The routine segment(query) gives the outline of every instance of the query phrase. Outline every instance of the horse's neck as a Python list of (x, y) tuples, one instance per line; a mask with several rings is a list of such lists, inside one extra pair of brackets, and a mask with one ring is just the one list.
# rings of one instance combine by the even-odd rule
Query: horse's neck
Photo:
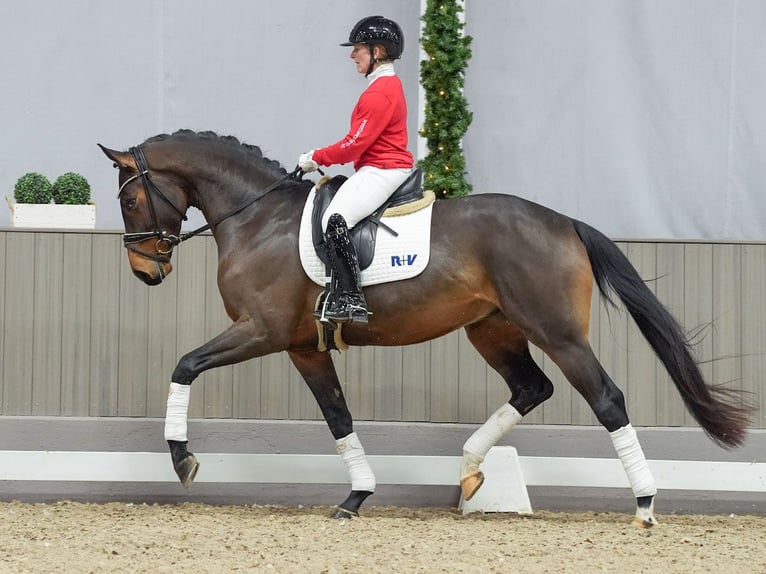
[(279, 178), (272, 173), (233, 173), (222, 180), (219, 173), (216, 180), (214, 174), (203, 175), (200, 180), (206, 182), (196, 189), (196, 207), (201, 211), (209, 224), (220, 249), (226, 250), (226, 246), (232, 242), (237, 243), (236, 236), (242, 232), (246, 233), (251, 240), (256, 239), (259, 234), (269, 235), (289, 227), (295, 227), (296, 231), (300, 221), (301, 208), (308, 194), (308, 189), (304, 193), (296, 189), (271, 188), (280, 183)]
[(192, 204), (201, 211), (209, 224), (222, 218), (233, 217), (237, 214), (232, 213), (252, 199), (262, 194), (264, 189), (271, 185), (271, 177), (261, 174), (251, 174), (244, 171), (228, 173), (223, 179), (220, 172), (199, 174), (196, 179), (205, 183), (197, 184)]

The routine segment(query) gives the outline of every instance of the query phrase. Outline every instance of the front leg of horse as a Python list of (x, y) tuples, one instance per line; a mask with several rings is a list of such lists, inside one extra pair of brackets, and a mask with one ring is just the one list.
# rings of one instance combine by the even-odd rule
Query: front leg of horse
[(351, 518), (359, 516), (359, 509), (364, 501), (373, 494), (376, 486), (376, 480), (373, 472), (367, 460), (365, 451), (356, 433), (352, 432), (340, 439), (336, 439), (336, 451), (346, 465), (351, 481), (351, 493), (338, 507), (334, 513), (332, 518)]
[(348, 408), (329, 352), (321, 352), (313, 351), (289, 351), (291, 360), (303, 377), (313, 394), (335, 439), (335, 448), (346, 466), (351, 480), (351, 493), (337, 508), (333, 515), (334, 518), (350, 518), (358, 516), (361, 505), (375, 491), (376, 479), (366, 457), (364, 449), (357, 435), (353, 430), (352, 418)]
[(191, 386), (188, 384), (184, 385), (176, 383), (171, 383), (168, 397), (165, 424), (165, 438), (169, 445), (174, 469), (183, 487), (188, 489), (196, 476), (199, 466), (197, 458), (187, 450), (187, 420)]
[(169, 446), (174, 469), (184, 489), (190, 487), (199, 469), (199, 463), (194, 454), (188, 451), (187, 424), (191, 384), (202, 372), (217, 367), (237, 363), (258, 356), (279, 350), (264, 346), (255, 331), (252, 321), (234, 323), (231, 327), (204, 345), (187, 354), (180, 360), (173, 373), (168, 397), (165, 424), (165, 437)]

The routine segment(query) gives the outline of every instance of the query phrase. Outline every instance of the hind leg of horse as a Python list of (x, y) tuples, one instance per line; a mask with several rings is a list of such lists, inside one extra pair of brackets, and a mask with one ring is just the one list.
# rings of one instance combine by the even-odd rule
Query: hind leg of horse
[(523, 333), (499, 314), (466, 327), (466, 332), (470, 341), (486, 361), (503, 377), (511, 392), (510, 400), (499, 408), (466, 442), (463, 448), (463, 459), (460, 476), (461, 489), (465, 500), (470, 500), (483, 483), (485, 477), (479, 467), (491, 447), (529, 412), (549, 398), (553, 393), (553, 385), (549, 379), (536, 364), (530, 353), (527, 340)]
[(615, 449), (622, 463), (637, 501), (637, 509), (634, 524), (647, 529), (657, 523), (654, 514), (654, 498), (657, 492), (653, 476), (649, 468), (635, 431), (630, 423), (626, 409), (623, 394), (606, 373), (593, 353), (586, 339), (578, 342), (568, 342), (554, 348), (544, 348), (545, 352), (552, 358), (575, 388), (586, 400), (600, 422), (609, 433)]
[(374, 474), (367, 461), (365, 452), (359, 439), (353, 429), (352, 417), (348, 408), (329, 352), (313, 351), (288, 351), (290, 358), (305, 380), (316, 400), (332, 434), (335, 439), (336, 451), (345, 463), (351, 478), (351, 493), (338, 507), (333, 518), (349, 518), (358, 516), (359, 507), (375, 490), (376, 482)]

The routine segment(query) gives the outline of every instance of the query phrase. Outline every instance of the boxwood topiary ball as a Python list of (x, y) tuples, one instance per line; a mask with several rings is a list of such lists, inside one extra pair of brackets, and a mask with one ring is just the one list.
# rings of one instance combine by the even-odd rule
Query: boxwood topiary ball
[(56, 204), (81, 205), (87, 204), (90, 200), (91, 194), (91, 188), (86, 178), (77, 173), (69, 172), (58, 177), (53, 184), (52, 189), (52, 196)]
[(49, 204), (52, 198), (52, 186), (48, 178), (41, 174), (36, 172), (29, 172), (20, 177), (17, 181), (14, 188), (14, 198), (17, 203), (36, 204)]

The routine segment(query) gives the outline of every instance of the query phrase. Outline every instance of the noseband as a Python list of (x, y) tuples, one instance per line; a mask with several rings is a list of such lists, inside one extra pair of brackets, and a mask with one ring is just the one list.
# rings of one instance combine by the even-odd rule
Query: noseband
[[(185, 213), (178, 208), (173, 202), (154, 182), (151, 177), (146, 159), (140, 146), (128, 148), (138, 168), (138, 173), (125, 180), (118, 190), (118, 198), (129, 183), (141, 177), (146, 193), (154, 230), (150, 231), (123, 234), (123, 243), (127, 249), (143, 257), (159, 263), (168, 263), (174, 247), (186, 240), (212, 228), (222, 221), (238, 213), (263, 197), (287, 180), (300, 181), (305, 173), (298, 167), (270, 185), (260, 194), (247, 198), (244, 202), (205, 225), (194, 230), (180, 235), (173, 235), (160, 228), (152, 196), (154, 192), (180, 215), (183, 221), (187, 220)], [(135, 244), (140, 243), (156, 236), (156, 253), (148, 253), (137, 248)]]

